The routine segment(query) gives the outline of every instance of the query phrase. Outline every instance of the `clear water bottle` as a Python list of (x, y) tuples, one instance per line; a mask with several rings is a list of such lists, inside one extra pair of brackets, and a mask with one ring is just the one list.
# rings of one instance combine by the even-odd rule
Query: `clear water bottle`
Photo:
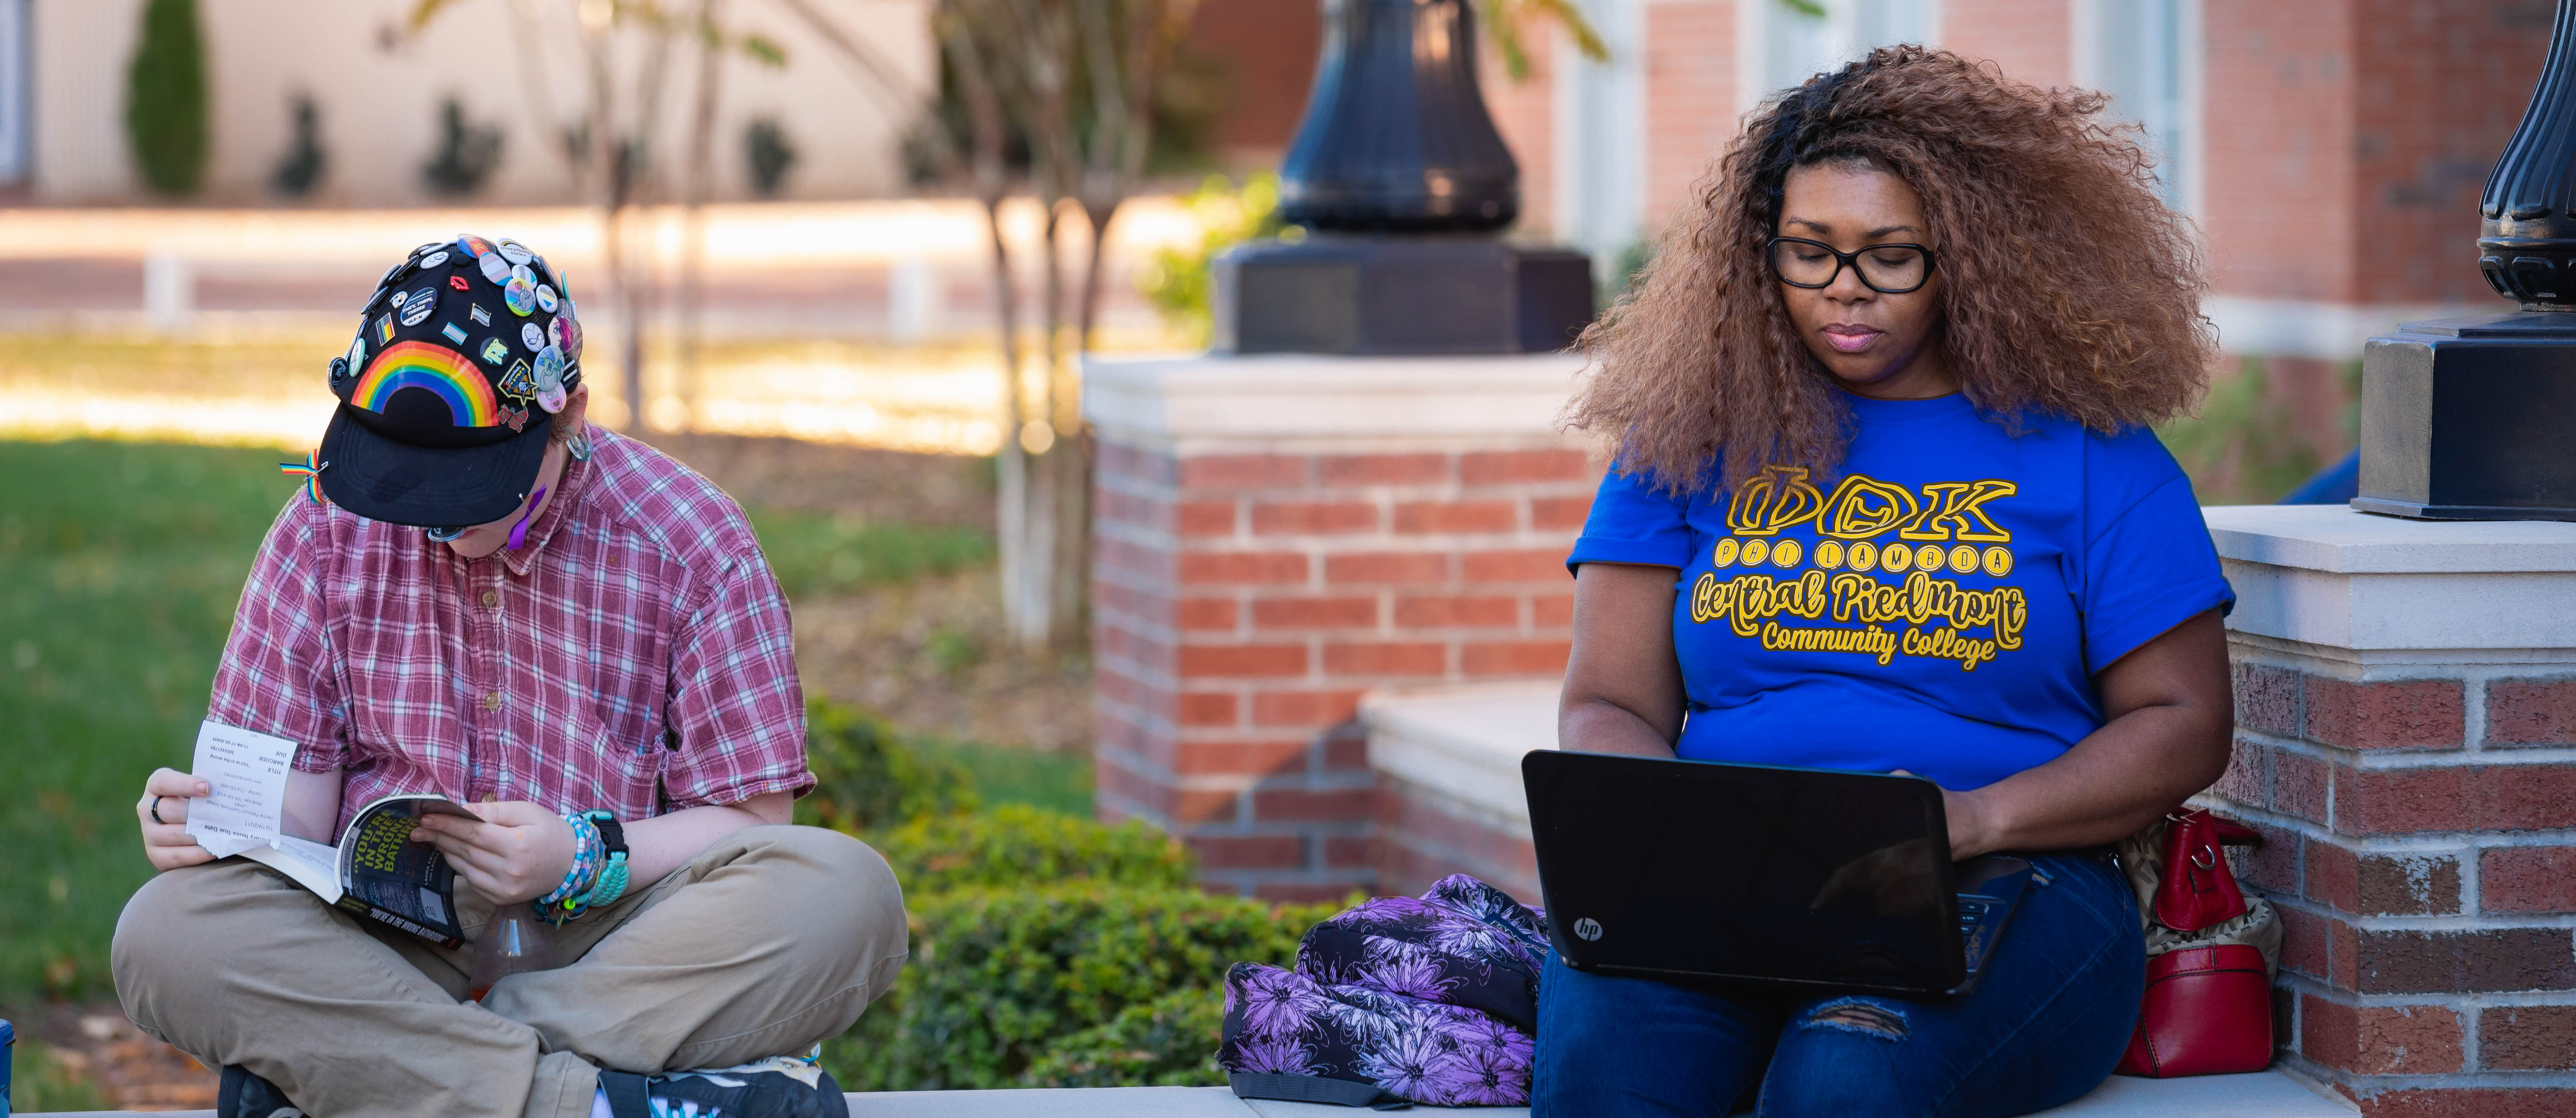
[(511, 974), (548, 969), (554, 966), (546, 938), (544, 926), (524, 904), (504, 905), (474, 944), (474, 963), (469, 992), (471, 1000), (481, 1001), (495, 983)]

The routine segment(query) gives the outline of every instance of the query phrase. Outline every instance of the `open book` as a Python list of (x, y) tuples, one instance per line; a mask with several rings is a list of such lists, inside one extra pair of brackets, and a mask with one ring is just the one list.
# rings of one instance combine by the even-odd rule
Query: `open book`
[(452, 948), (463, 942), (453, 900), (454, 872), (436, 846), (408, 841), (423, 814), (445, 814), (479, 818), (462, 804), (433, 793), (381, 797), (357, 812), (334, 847), (283, 833), (285, 784), (296, 746), (290, 740), (205, 721), (198, 737), (193, 774), (210, 785), (212, 794), (191, 804), (186, 832), (216, 857), (240, 856), (266, 864), (329, 903)]

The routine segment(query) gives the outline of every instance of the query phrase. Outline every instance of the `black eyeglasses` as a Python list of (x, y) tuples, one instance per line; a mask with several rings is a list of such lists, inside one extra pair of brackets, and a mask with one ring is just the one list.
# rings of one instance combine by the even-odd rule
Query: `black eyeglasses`
[(1799, 288), (1818, 289), (1830, 286), (1847, 266), (1855, 269), (1863, 285), (1881, 294), (1904, 294), (1920, 289), (1929, 279), (1935, 262), (1929, 247), (1911, 243), (1870, 245), (1846, 254), (1818, 241), (1791, 237), (1775, 237), (1768, 245), (1769, 262), (1781, 282)]

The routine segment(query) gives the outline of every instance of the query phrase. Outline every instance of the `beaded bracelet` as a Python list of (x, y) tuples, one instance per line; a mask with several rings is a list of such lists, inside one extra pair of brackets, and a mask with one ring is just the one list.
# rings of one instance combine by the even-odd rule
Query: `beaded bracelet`
[(569, 915), (556, 919), (553, 911), (561, 902), (587, 892), (597, 877), (604, 847), (604, 842), (595, 824), (582, 814), (572, 814), (564, 817), (574, 830), (576, 841), (575, 859), (559, 887), (534, 902), (538, 911), (557, 924), (569, 919)]
[(592, 889), (568, 902), (567, 906), (577, 906), (578, 910), (611, 904), (622, 896), (629, 882), (629, 869), (627, 859), (622, 856), (612, 856), (599, 875)]

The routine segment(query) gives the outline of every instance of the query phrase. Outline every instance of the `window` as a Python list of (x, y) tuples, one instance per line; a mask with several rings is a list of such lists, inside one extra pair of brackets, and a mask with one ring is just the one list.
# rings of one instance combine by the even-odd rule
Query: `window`
[(1813, 75), (1858, 59), (1878, 46), (1906, 43), (1937, 45), (1941, 0), (1819, 0), (1822, 16), (1805, 13), (1787, 0), (1739, 0), (1740, 49), (1748, 53), (1738, 68), (1744, 87), (1739, 92), (1739, 103), (1748, 110), (1783, 89), (1802, 83)]
[(1601, 38), (1611, 57), (1601, 64), (1582, 59), (1560, 36), (1555, 57), (1569, 59), (1555, 88), (1555, 211), (1552, 218), (1554, 236), (1587, 252), (1595, 261), (1597, 282), (1609, 285), (1621, 257), (1644, 236), (1646, 88), (1642, 61), (1645, 0), (1578, 0), (1577, 7)]
[(2076, 85), (2098, 89), (2115, 97), (2113, 114), (2142, 126), (2168, 206), (2189, 214), (2197, 211), (2198, 74), (2199, 58), (2199, 0), (2075, 0), (2072, 12), (2071, 72)]

